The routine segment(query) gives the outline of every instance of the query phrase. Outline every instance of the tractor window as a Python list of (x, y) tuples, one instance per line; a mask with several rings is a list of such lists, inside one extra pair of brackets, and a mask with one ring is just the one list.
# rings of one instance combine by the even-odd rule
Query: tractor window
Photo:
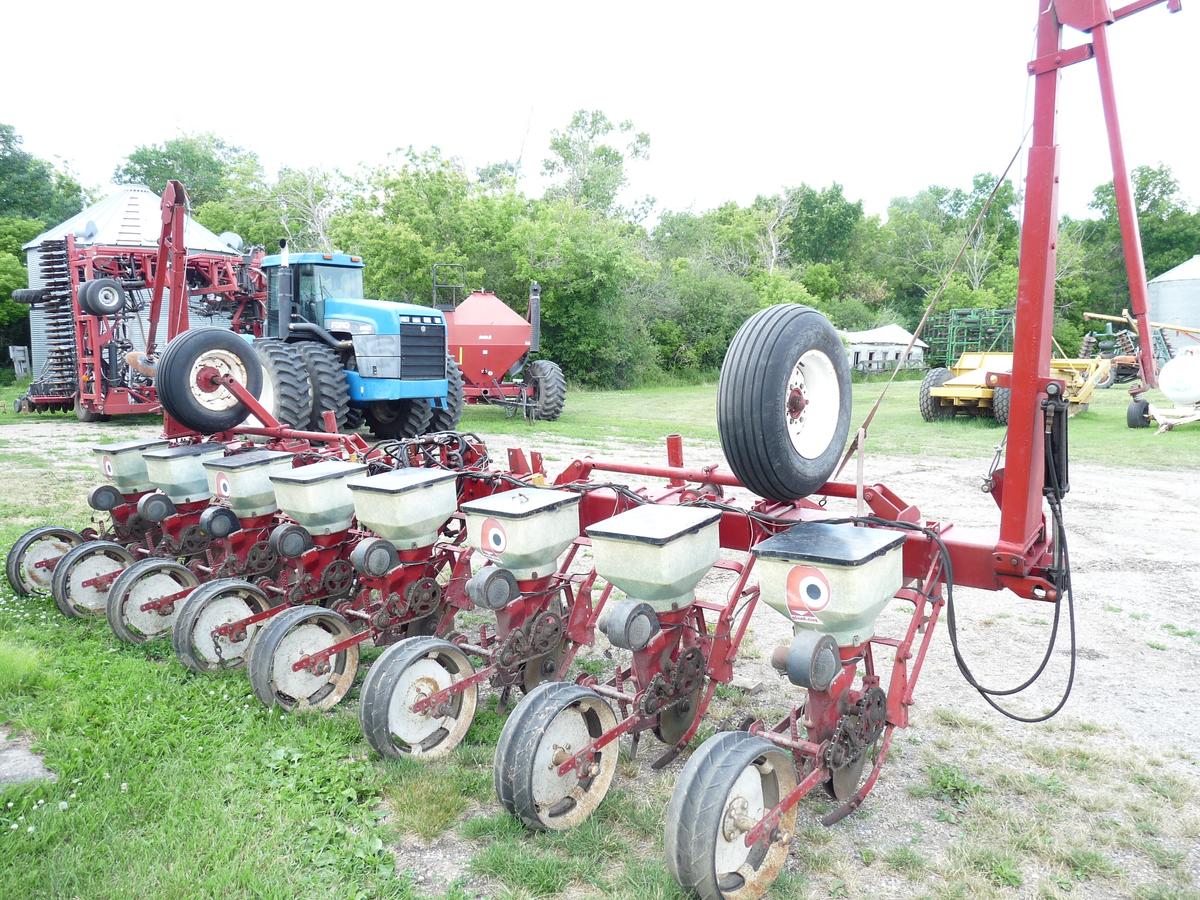
[(278, 338), (279, 284), (279, 268), (269, 268), (267, 272), (267, 310), (266, 317), (267, 334)]
[(327, 299), (363, 299), (363, 278), (361, 269), (337, 266), (318, 266), (304, 266), (301, 273), (300, 286), (300, 301), (306, 305)]

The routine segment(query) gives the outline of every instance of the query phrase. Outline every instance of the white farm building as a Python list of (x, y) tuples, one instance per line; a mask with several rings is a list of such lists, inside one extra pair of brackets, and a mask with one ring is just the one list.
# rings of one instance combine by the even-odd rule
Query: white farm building
[[(899, 324), (891, 324), (863, 331), (843, 331), (839, 333), (847, 349), (847, 355), (852, 369), (867, 372), (876, 372), (890, 370), (897, 367), (909, 368), (925, 366), (924, 355), (929, 346), (919, 339), (913, 342), (913, 335)], [(913, 347), (909, 351), (910, 341)]]

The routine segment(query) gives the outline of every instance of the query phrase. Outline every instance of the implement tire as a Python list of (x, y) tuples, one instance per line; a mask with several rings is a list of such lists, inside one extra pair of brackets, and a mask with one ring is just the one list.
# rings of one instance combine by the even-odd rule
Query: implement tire
[(953, 376), (950, 370), (944, 367), (938, 367), (929, 370), (922, 379), (919, 394), (919, 406), (921, 415), (924, 421), (931, 422), (954, 417), (954, 407), (950, 405), (942, 405), (940, 399), (931, 395), (931, 389), (941, 386)]
[(993, 393), (992, 404), (992, 410), (995, 421), (1001, 425), (1007, 425), (1009, 420), (1011, 397), (1011, 388), (996, 388)]
[(765, 498), (786, 502), (806, 497), (821, 487), (834, 473), (846, 443), (851, 413), (851, 381), (845, 349), (835, 329), (820, 312), (797, 304), (780, 304), (760, 311), (745, 322), (733, 338), (722, 365), (717, 398), (718, 428), (724, 453), (736, 477), (752, 491)]
[(540, 359), (529, 364), (525, 371), (525, 382), (532, 390), (534, 401), (533, 419), (545, 421), (553, 421), (559, 418), (565, 406), (566, 384), (564, 375), (560, 366), (553, 361)]

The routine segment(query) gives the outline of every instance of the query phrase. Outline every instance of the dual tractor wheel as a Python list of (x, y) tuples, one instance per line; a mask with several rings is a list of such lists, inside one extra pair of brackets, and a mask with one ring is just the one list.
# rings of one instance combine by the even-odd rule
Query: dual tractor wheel
[[(331, 411), (337, 430), (359, 427), (364, 413), (351, 405), (348, 381), (342, 359), (331, 347), (314, 342), (287, 343), (273, 338), (251, 342), (220, 328), (195, 328), (171, 340), (159, 361), (156, 382), (163, 409), (185, 426), (206, 435), (228, 430), (244, 422), (257, 426), (247, 407), (225, 386), (208, 387), (201, 377), (206, 371), (233, 378), (257, 398), (283, 424), (303, 430), (326, 431), (325, 414)], [(397, 400), (372, 403), (365, 411), (365, 418), (379, 438), (408, 438), (434, 430), (450, 430), (457, 426), (463, 403), (463, 380), (456, 364), (447, 358), (448, 399), (445, 408), (434, 408), (425, 400)]]

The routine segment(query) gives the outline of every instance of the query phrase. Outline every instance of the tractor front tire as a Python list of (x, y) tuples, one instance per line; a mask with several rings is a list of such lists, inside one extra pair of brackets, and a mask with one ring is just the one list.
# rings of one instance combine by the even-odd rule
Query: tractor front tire
[(345, 425), (349, 410), (349, 385), (341, 359), (333, 349), (323, 344), (307, 341), (293, 345), (298, 351), (304, 363), (309, 381), (311, 396), (311, 413), (307, 422), (300, 425), (321, 433), (325, 430), (323, 418), (324, 411), (333, 411), (339, 432)]
[(231, 331), (215, 327), (201, 327), (184, 332), (169, 342), (160, 359), (155, 380), (159, 399), (166, 413), (188, 428), (203, 434), (213, 434), (234, 428), (247, 417), (250, 409), (223, 386), (210, 391), (205, 391), (196, 379), (201, 369), (210, 368), (231, 376), (256, 397), (262, 392), (263, 372), (258, 357), (249, 343)]
[(531, 388), (534, 402), (533, 418), (537, 420), (553, 421), (559, 418), (565, 406), (566, 384), (564, 375), (560, 366), (553, 361), (541, 359), (529, 364), (525, 371), (525, 384)]
[(919, 406), (921, 415), (925, 422), (931, 422), (944, 419), (953, 418), (955, 408), (951, 405), (943, 405), (938, 398), (931, 395), (931, 390), (942, 385), (952, 377), (951, 371), (944, 367), (937, 367), (929, 370), (925, 375), (922, 380), (919, 392)]
[(277, 339), (256, 340), (252, 346), (262, 366), (263, 372), (263, 388), (259, 398), (261, 403), (281, 424), (299, 429), (307, 429), (312, 415), (312, 394), (306, 362), (296, 347)]
[(820, 312), (798, 304), (779, 304), (760, 311), (747, 320), (735, 334), (724, 359), (719, 380), (717, 404), (718, 429), (724, 453), (736, 477), (753, 492), (765, 498), (785, 502), (805, 497), (820, 488), (837, 468), (851, 424), (851, 380), (846, 351), (835, 329)]
[(457, 363), (448, 354), (446, 365), (448, 388), (445, 407), (433, 408), (427, 427), (428, 432), (456, 431), (462, 414), (465, 397), (464, 377)]
[(397, 400), (375, 402), (368, 407), (366, 413), (366, 421), (372, 432), (378, 439), (400, 439), (416, 437), (428, 431), (432, 413), (430, 405), (426, 400)]
[(1009, 421), (1011, 398), (1011, 388), (995, 388), (993, 393), (992, 404), (993, 417), (998, 424), (1006, 426)]

